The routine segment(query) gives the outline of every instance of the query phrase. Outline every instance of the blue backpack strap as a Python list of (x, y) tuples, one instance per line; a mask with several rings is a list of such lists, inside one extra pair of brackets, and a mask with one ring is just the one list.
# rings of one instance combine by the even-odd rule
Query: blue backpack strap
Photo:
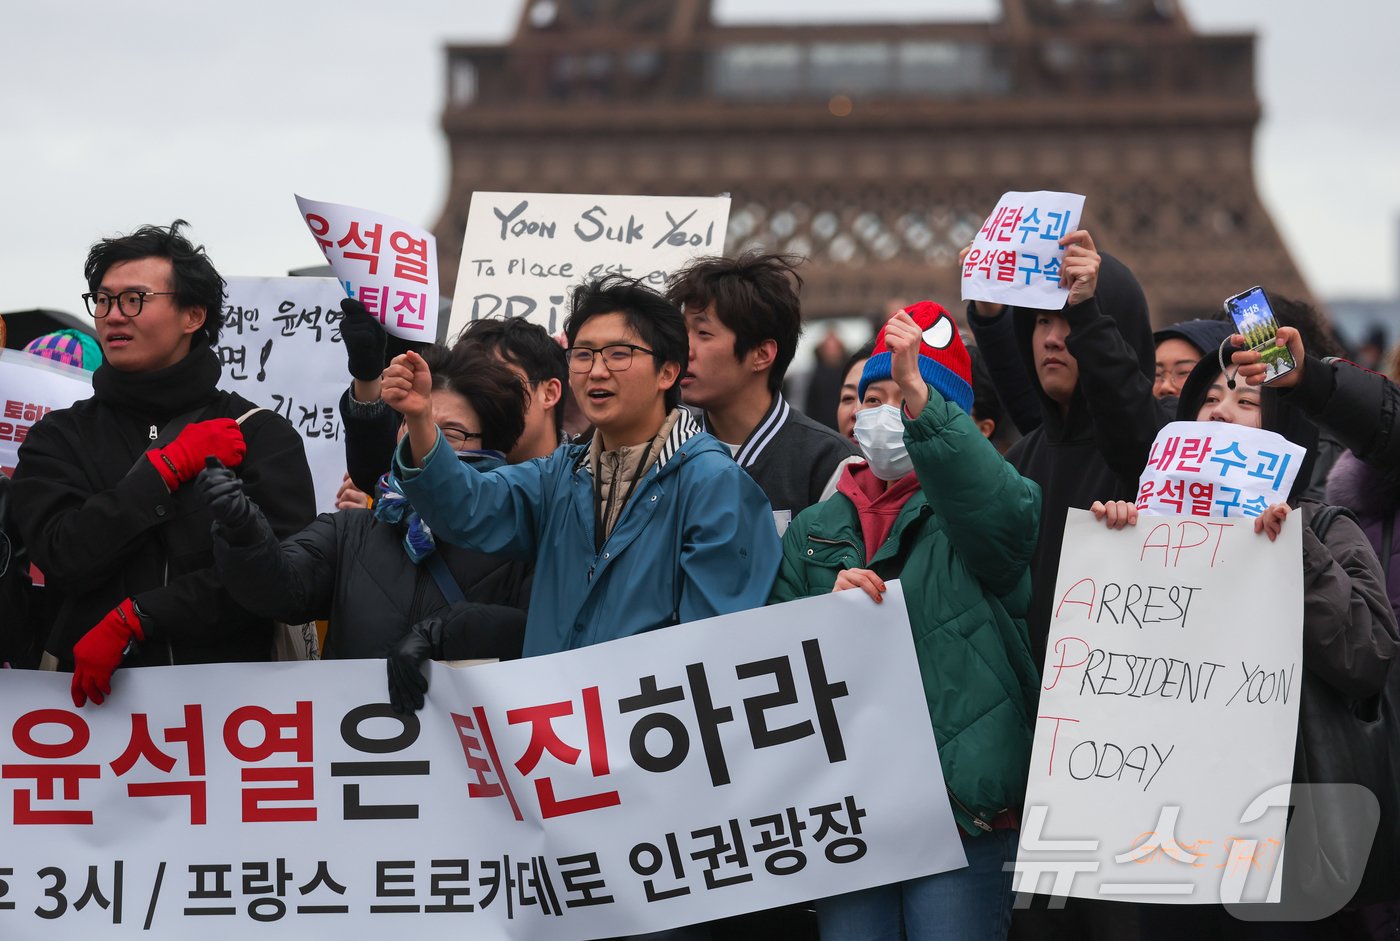
[(466, 600), (462, 590), (452, 575), (443, 559), (441, 551), (434, 551), (424, 560), (429, 571), (446, 601), (451, 605), (459, 604)]

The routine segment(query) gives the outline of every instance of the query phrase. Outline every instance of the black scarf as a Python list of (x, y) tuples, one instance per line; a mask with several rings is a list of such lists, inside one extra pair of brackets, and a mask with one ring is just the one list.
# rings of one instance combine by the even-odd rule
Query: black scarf
[(221, 368), (218, 357), (209, 346), (196, 346), (180, 363), (161, 369), (148, 372), (122, 372), (105, 362), (93, 373), (93, 388), (96, 399), (114, 408), (135, 412), (159, 424), (179, 415), (198, 410), (216, 397), (216, 385), (221, 375)]

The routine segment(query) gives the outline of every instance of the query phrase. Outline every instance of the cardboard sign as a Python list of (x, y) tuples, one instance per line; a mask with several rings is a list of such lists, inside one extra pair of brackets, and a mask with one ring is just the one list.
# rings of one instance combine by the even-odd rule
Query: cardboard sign
[(455, 670), (433, 665), (425, 709), (406, 717), (388, 710), (383, 661), (213, 665), (117, 670), (111, 698), (100, 708), (72, 709), (67, 676), (15, 670), (0, 683), (0, 713), (12, 733), (0, 738), (0, 809), (8, 836), (0, 891), (0, 930), (5, 938), (141, 937), (378, 939), (409, 926), (418, 939), (579, 939), (638, 934), (930, 874), (966, 865), (949, 809), (900, 588), (893, 581), (882, 606), (853, 591), (697, 622), (548, 657)]
[(730, 201), (728, 197), (666, 197), (476, 192), (471, 201), (447, 337), (450, 342), (471, 322), (483, 318), (525, 317), (555, 334), (563, 328), (570, 290), (583, 281), (615, 273), (628, 275), (661, 292), (669, 275), (697, 256), (723, 254)]
[(302, 435), (315, 487), (318, 512), (334, 512), (336, 495), (346, 468), (343, 429), (337, 405), (350, 380), (338, 326), (343, 314), (338, 304), (345, 293), (337, 280), (317, 278), (254, 278), (234, 277), (227, 279), (226, 321), (216, 349), (223, 370), (218, 387), (238, 394), (285, 417)]
[(296, 196), (300, 213), (347, 294), (361, 302), (381, 322), (389, 333), (406, 339), (433, 342), (438, 333), (439, 279), (435, 237), (425, 228), (370, 210), (333, 203), (315, 201)]
[(977, 300), (1035, 309), (1058, 310), (1065, 306), (1069, 291), (1058, 284), (1065, 251), (1058, 241), (1079, 227), (1085, 197), (1081, 195), (1046, 191), (1010, 192), (1004, 194), (979, 231), (962, 265), (961, 294), (963, 300)]
[[(1143, 517), (1135, 527), (1111, 531), (1085, 511), (1070, 509), (1067, 520), (1049, 636), (1017, 868), (1017, 889), (1064, 896), (1180, 903), (1277, 901), (1302, 678), (1302, 520), (1290, 516), (1276, 542), (1256, 534), (1247, 518)], [(1282, 784), (1282, 805), (1268, 797)]]
[(92, 395), (91, 374), (81, 368), (60, 363), (48, 358), (20, 351), (0, 349), (0, 471), (11, 476), (17, 463), (18, 451), (33, 424), (50, 411), (65, 408)]
[(1225, 422), (1172, 422), (1159, 431), (1140, 481), (1137, 505), (1140, 512), (1151, 515), (1183, 515), (1256, 518), (1272, 504), (1286, 502), (1307, 450), (1276, 433)]

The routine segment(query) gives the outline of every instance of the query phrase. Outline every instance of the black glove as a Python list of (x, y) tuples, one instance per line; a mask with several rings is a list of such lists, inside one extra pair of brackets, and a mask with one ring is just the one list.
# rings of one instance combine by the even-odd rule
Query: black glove
[(341, 301), (341, 309), (344, 315), (340, 325), (340, 332), (347, 354), (349, 371), (353, 378), (363, 381), (372, 381), (379, 378), (386, 364), (387, 335), (378, 319), (369, 313), (362, 303), (349, 297)]
[(244, 492), (241, 480), (215, 457), (207, 457), (205, 469), (198, 474), (196, 488), (211, 510), (216, 526), (221, 528), (227, 541), (234, 545), (253, 544), (260, 536), (260, 513)]
[(424, 704), (424, 694), (430, 685), (422, 667), (427, 660), (440, 658), (442, 622), (440, 618), (428, 618), (413, 625), (387, 658), (388, 686), (391, 706), (395, 712), (408, 713), (421, 709)]

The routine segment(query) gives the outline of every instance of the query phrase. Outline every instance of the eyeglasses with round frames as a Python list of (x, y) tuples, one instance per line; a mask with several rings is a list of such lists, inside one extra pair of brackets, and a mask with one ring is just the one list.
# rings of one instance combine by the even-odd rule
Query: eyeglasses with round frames
[(601, 355), (605, 366), (610, 372), (626, 371), (631, 366), (634, 354), (638, 352), (654, 355), (653, 350), (634, 344), (609, 344), (597, 349), (580, 346), (570, 347), (564, 351), (571, 373), (585, 374), (591, 371), (596, 357)]
[(113, 301), (117, 302), (118, 308), (123, 315), (132, 318), (139, 316), (143, 309), (145, 298), (149, 296), (172, 296), (178, 293), (172, 291), (162, 292), (127, 290), (114, 295), (101, 291), (82, 294), (89, 315), (95, 319), (103, 319), (110, 314)]

